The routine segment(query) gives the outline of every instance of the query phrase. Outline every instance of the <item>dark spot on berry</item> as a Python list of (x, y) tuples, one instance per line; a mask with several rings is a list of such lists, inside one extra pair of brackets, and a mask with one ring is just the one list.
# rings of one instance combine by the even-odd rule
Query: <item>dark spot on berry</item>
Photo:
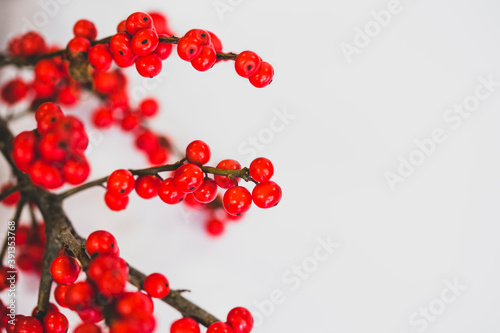
[(56, 117), (52, 117), (50, 121), (53, 123), (55, 123), (57, 119)]
[(119, 191), (121, 192), (119, 193), (125, 193), (125, 190), (123, 189)]
[(141, 42), (143, 45), (147, 43), (147, 39), (145, 39)]
[(124, 52), (120, 50), (118, 53), (123, 56), (124, 54), (122, 53)]
[(188, 189), (191, 191), (195, 189), (195, 188), (196, 187), (192, 187)]
[(179, 201), (180, 202), (184, 200), (182, 197)]
[(62, 141), (58, 143), (58, 147), (62, 149), (67, 149), (68, 147), (68, 146), (67, 142), (63, 141)]
[(194, 49), (191, 48), (189, 51), (190, 54), (193, 54), (194, 53)]
[(71, 125), (67, 123), (64, 125), (64, 129), (68, 131), (72, 130), (71, 129)]
[(251, 70), (253, 66), (252, 65), (248, 65), (247, 68), (248, 72), (249, 71)]
[(205, 38), (206, 36), (205, 32), (204, 34), (203, 32), (201, 35), (202, 38)]
[(167, 284), (166, 282), (165, 285), (168, 289), (169, 285), (168, 282)]
[(242, 214), (236, 214), (236, 216), (240, 216)]
[(277, 203), (273, 206), (275, 207), (279, 204)]
[(114, 248), (114, 243), (111, 243), (110, 246), (110, 248)]
[(148, 17), (144, 16), (146, 17), (143, 17), (143, 21), (148, 21)]

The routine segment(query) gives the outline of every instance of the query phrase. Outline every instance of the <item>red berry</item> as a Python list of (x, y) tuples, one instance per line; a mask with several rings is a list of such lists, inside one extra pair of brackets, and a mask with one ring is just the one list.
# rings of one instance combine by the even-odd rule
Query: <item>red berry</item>
[(199, 202), (202, 203), (208, 203), (214, 201), (217, 196), (218, 191), (218, 187), (215, 181), (209, 178), (205, 178), (201, 186), (194, 192), (193, 193), (194, 198)]
[(108, 95), (124, 89), (126, 82), (124, 77), (122, 73), (118, 71), (113, 71), (109, 72), (98, 72), (94, 73), (94, 84), (96, 91), (102, 94)]
[(98, 256), (91, 261), (87, 270), (87, 275), (95, 284), (100, 293), (105, 296), (117, 296), (123, 293), (127, 282), (129, 269), (126, 262), (122, 259), (118, 257), (102, 256)]
[(174, 184), (173, 178), (166, 178), (161, 184), (158, 191), (158, 195), (162, 201), (163, 201), (168, 204), (176, 204), (184, 200), (186, 194), (178, 189), (177, 188)]
[(50, 267), (50, 271), (54, 281), (59, 284), (70, 284), (76, 281), (80, 273), (81, 268), (78, 262), (75, 258), (68, 256), (60, 256), (55, 258), (52, 262)]
[(131, 35), (135, 35), (139, 30), (144, 29), (151, 29), (153, 26), (153, 21), (150, 15), (146, 13), (142, 12), (136, 12), (130, 15), (129, 15), (127, 19), (126, 20), (126, 31)]
[(158, 195), (158, 190), (162, 181), (158, 177), (147, 175), (138, 177), (135, 183), (135, 188), (136, 192), (141, 198), (148, 199), (152, 198)]
[(80, 318), (83, 322), (90, 323), (96, 323), (102, 321), (104, 318), (102, 313), (100, 309), (96, 307), (90, 307), (83, 310), (77, 311), (77, 313)]
[(216, 63), (217, 57), (216, 53), (212, 45), (204, 45), (200, 53), (196, 58), (191, 61), (191, 64), (196, 70), (201, 71), (206, 71), (211, 68), (212, 68), (215, 63)]
[(181, 191), (185, 193), (191, 193), (195, 191), (200, 187), (203, 182), (204, 178), (203, 172), (200, 167), (196, 165), (191, 163), (187, 163), (178, 168), (175, 172), (173, 179), (175, 186)]
[(157, 75), (161, 72), (162, 67), (162, 63), (160, 57), (155, 53), (148, 54), (150, 55), (141, 56), (136, 59), (136, 68), (138, 72), (141, 76), (151, 78)]
[(9, 81), (2, 87), (1, 94), (2, 100), (9, 104), (14, 104), (18, 102), (23, 99), (26, 95), (28, 91), (28, 87), (26, 83), (20, 78), (16, 78)]
[(157, 113), (158, 109), (158, 103), (155, 99), (151, 98), (147, 98), (143, 100), (142, 100), (140, 104), (139, 105), (139, 110), (144, 116), (151, 117), (155, 115)]
[(102, 332), (100, 328), (96, 325), (93, 323), (84, 323), (82, 324), (81, 324), (74, 329), (73, 333), (100, 333)]
[(221, 40), (213, 33), (209, 31), (206, 31), (209, 33), (211, 40), (211, 42), (213, 46), (215, 51), (218, 53), (222, 52), (223, 48), (223, 46)]
[(29, 316), (23, 317), (18, 319), (15, 325), (14, 333), (43, 333), (43, 326), (37, 318)]
[(63, 117), (63, 113), (60, 107), (56, 104), (52, 102), (48, 102), (41, 104), (37, 109), (35, 113), (35, 118), (37, 122), (41, 121), (44, 116), (48, 114), (54, 115), (59, 118)]
[(69, 324), (67, 319), (65, 315), (59, 312), (49, 312), (44, 318), (44, 325), (45, 333), (66, 333), (68, 330)]
[(82, 37), (86, 38), (90, 40), (95, 40), (97, 36), (97, 30), (94, 24), (90, 21), (83, 19), (81, 19), (74, 24), (73, 31), (74, 35), (78, 37)]
[(150, 54), (157, 48), (159, 41), (157, 33), (151, 29), (142, 29), (135, 33), (132, 39), (131, 44), (133, 50), (136, 55), (142, 56)]
[(122, 120), (121, 125), (122, 129), (126, 131), (130, 131), (133, 130), (139, 126), (140, 122), (140, 120), (139, 115), (138, 115), (134, 113), (128, 113)]
[(135, 292), (127, 292), (119, 296), (116, 302), (115, 306), (115, 310), (117, 314), (123, 317), (142, 317), (152, 315), (154, 310), (154, 304), (150, 296), (142, 292), (139, 291)]
[(44, 187), (48, 189), (54, 189), (58, 188), (62, 186), (64, 182), (61, 172), (56, 166), (47, 163), (40, 160), (36, 160), (31, 166), (29, 171), (29, 175), (32, 182), (37, 185)]
[[(9, 270), (6, 265), (2, 267), (0, 267), (0, 291), (4, 290), (10, 287), (11, 283), (8, 279), (11, 275), (9, 274)], [(15, 282), (13, 283), (17, 283), (17, 276), (13, 281)]]
[(261, 157), (253, 160), (249, 167), (249, 172), (251, 177), (258, 182), (265, 182), (269, 180), (272, 176), (274, 172), (274, 168), (272, 162), (266, 158)]
[(130, 171), (123, 169), (118, 169), (109, 176), (107, 180), (107, 189), (110, 194), (118, 197), (125, 196), (131, 193), (134, 188), (135, 184), (135, 180), (133, 175)]
[(257, 72), (261, 65), (261, 59), (255, 52), (251, 51), (244, 51), (237, 56), (235, 60), (235, 67), (237, 74), (245, 78), (249, 78)]
[(113, 123), (113, 112), (109, 108), (101, 107), (94, 111), (93, 116), (93, 122), (96, 127), (101, 128), (109, 128)]
[(126, 56), (122, 56), (114, 55), (114, 60), (117, 66), (121, 68), (126, 68), (132, 66), (135, 62), (137, 58), (137, 55), (133, 54), (134, 55)]
[(66, 308), (68, 307), (65, 300), (65, 296), (68, 289), (71, 285), (64, 285), (58, 284), (54, 290), (54, 297), (57, 303), (58, 304), (62, 307)]
[(106, 192), (104, 197), (106, 205), (112, 210), (115, 211), (119, 211), (124, 210), (127, 206), (129, 202), (129, 196), (117, 196), (113, 195), (108, 192)]
[[(222, 160), (217, 166), (218, 169), (231, 170), (239, 170), (241, 169), (241, 165), (236, 161), (231, 159), (225, 159), (227, 160)], [(234, 186), (235, 186), (235, 181), (225, 176), (215, 175), (214, 178), (218, 186), (225, 189), (228, 189)]]
[(86, 248), (87, 252), (90, 256), (99, 255), (105, 255), (118, 256), (119, 250), (115, 237), (109, 232), (102, 230), (91, 232), (86, 241)]
[(159, 273), (152, 273), (145, 278), (143, 285), (145, 291), (152, 297), (161, 299), (167, 296), (170, 291), (170, 287), (167, 278), (163, 275)]
[(112, 37), (110, 41), (110, 49), (112, 53), (115, 57), (131, 57), (135, 55), (132, 48), (131, 43), (132, 38), (128, 34), (124, 32), (119, 32)]
[(71, 53), (88, 52), (91, 47), (91, 43), (90, 42), (87, 38), (81, 37), (75, 37), (69, 41), (67, 47), (68, 51)]
[(120, 22), (117, 27), (117, 32), (126, 32), (126, 20), (124, 20)]
[(36, 32), (30, 31), (21, 37), (20, 46), (21, 54), (25, 56), (31, 56), (43, 53), (46, 51), (46, 45), (44, 39)]
[(187, 37), (183, 37), (179, 39), (177, 46), (177, 52), (180, 58), (186, 61), (191, 61), (198, 57), (202, 51), (202, 45), (199, 44), (195, 39)]
[(232, 328), (235, 333), (247, 333), (251, 332), (253, 325), (253, 318), (249, 310), (245, 308), (241, 307), (236, 307), (229, 312), (227, 316), (227, 322)]
[(61, 77), (61, 73), (58, 66), (50, 59), (43, 59), (38, 61), (34, 68), (34, 71), (36, 80), (42, 81), (42, 82), (54, 85), (58, 82)]
[[(20, 197), (20, 195), (19, 191), (16, 191), (11, 194), (3, 199), (2, 203), (7, 206), (11, 206), (16, 205)], [(15, 185), (11, 183), (8, 183), (3, 185), (0, 189), (0, 193), (1, 193), (9, 189)], [(19, 226), (17, 231), (16, 238), (16, 245), (20, 245), (19, 240)]]
[(148, 156), (149, 162), (153, 165), (160, 165), (165, 163), (168, 159), (168, 151), (163, 147), (159, 146), (149, 151), (148, 152)]
[(260, 66), (256, 73), (249, 78), (250, 83), (254, 86), (258, 88), (262, 88), (268, 85), (272, 82), (274, 74), (274, 70), (272, 66), (268, 63), (264, 61), (262, 61)]
[(136, 139), (135, 144), (137, 148), (146, 151), (150, 151), (158, 147), (159, 145), (159, 140), (157, 136), (152, 132), (149, 130), (145, 130), (136, 137)]
[(18, 134), (14, 139), (12, 145), (12, 154), (14, 161), (19, 169), (24, 172), (28, 172), (30, 168), (30, 164), (34, 161), (35, 157), (36, 134), (32, 131), (25, 131)]
[(217, 236), (221, 235), (224, 231), (225, 227), (223, 222), (218, 219), (211, 219), (206, 222), (206, 230), (210, 236)]
[(88, 177), (90, 173), (90, 166), (85, 157), (85, 156), (76, 154), (67, 160), (64, 164), (62, 171), (63, 176), (64, 180), (70, 184), (74, 185), (78, 185), (84, 182)]
[(240, 186), (236, 186), (227, 190), (224, 195), (223, 200), (223, 205), (227, 213), (238, 216), (248, 211), (252, 203), (252, 197), (249, 191), (244, 187)]
[(258, 207), (263, 208), (268, 208), (276, 206), (280, 202), (282, 195), (282, 191), (279, 185), (272, 181), (268, 181), (259, 184), (254, 187), (252, 194), (253, 201)]
[(189, 38), (191, 38), (201, 45), (210, 45), (211, 43), (211, 39), (210, 35), (207, 31), (200, 29), (190, 29), (184, 36), (184, 37)]
[(165, 34), (169, 36), (173, 35), (172, 34), (168, 26), (168, 22), (166, 17), (162, 14), (157, 12), (149, 12), (148, 14), (150, 15), (153, 21), (153, 24), (156, 30), (159, 34)]
[(59, 91), (56, 99), (59, 104), (70, 106), (70, 105), (74, 105), (78, 100), (80, 93), (78, 86), (74, 85), (66, 85), (59, 89)]
[(210, 160), (211, 152), (209, 146), (204, 142), (200, 140), (195, 140), (188, 145), (186, 149), (186, 157), (188, 161), (195, 164), (202, 165), (206, 164)]
[(199, 325), (194, 319), (187, 317), (178, 320), (172, 323), (170, 330), (170, 333), (200, 333), (200, 330)]
[(45, 134), (55, 126), (59, 119), (61, 119), (65, 116), (59, 114), (55, 112), (51, 114), (49, 113), (45, 114), (37, 123), (37, 129), (39, 134), (43, 135)]
[(206, 333), (233, 333), (233, 331), (231, 327), (226, 323), (222, 322), (217, 322), (210, 325), (207, 330)]
[(113, 55), (110, 50), (108, 45), (104, 44), (97, 44), (90, 48), (88, 55), (89, 63), (98, 71), (107, 71), (111, 66), (113, 58)]
[(60, 133), (56, 132), (49, 132), (42, 137), (39, 143), (39, 152), (44, 160), (48, 162), (55, 161), (61, 161), (65, 159), (67, 153), (67, 149), (69, 148), (68, 140), (65, 136)]
[(96, 294), (94, 288), (90, 283), (86, 282), (80, 282), (71, 284), (65, 293), (65, 302), (68, 308), (75, 311), (79, 311), (84, 310), (92, 306), (95, 300)]
[[(154, 52), (159, 56), (161, 60), (165, 60), (166, 59), (171, 55), (173, 48), (173, 44), (170, 43), (160, 42)], [(160, 34), (159, 33), (159, 37), (168, 37), (168, 35)]]

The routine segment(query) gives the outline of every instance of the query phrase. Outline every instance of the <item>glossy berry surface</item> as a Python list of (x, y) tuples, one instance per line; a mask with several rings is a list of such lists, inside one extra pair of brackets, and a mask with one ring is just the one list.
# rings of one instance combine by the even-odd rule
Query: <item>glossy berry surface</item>
[(170, 329), (170, 333), (200, 333), (200, 329), (199, 325), (194, 319), (187, 317), (179, 319), (173, 322)]
[(217, 196), (218, 191), (218, 187), (215, 181), (209, 178), (205, 178), (201, 186), (194, 192), (193, 193), (194, 197), (198, 202), (203, 203), (208, 203), (214, 201)]
[(193, 163), (199, 165), (205, 165), (209, 161), (211, 156), (211, 152), (209, 146), (204, 142), (200, 140), (195, 140), (188, 145), (186, 149), (186, 157), (190, 163)]
[(173, 178), (166, 178), (161, 184), (158, 191), (158, 195), (162, 201), (168, 204), (176, 204), (184, 200), (186, 193), (182, 192), (176, 187), (174, 183)]
[(153, 21), (150, 15), (146, 13), (142, 12), (136, 12), (130, 15), (129, 15), (127, 19), (126, 18), (125, 27), (127, 32), (131, 35), (135, 35), (139, 30), (144, 29), (151, 29), (153, 26)]
[(15, 325), (14, 333), (43, 333), (44, 331), (42, 323), (37, 319), (35, 317), (27, 316), (18, 319)]
[(227, 324), (228, 323), (221, 322), (217, 322), (210, 325), (207, 330), (206, 333), (233, 333), (232, 327)]
[(274, 74), (274, 70), (272, 66), (268, 63), (264, 61), (262, 61), (260, 66), (256, 73), (249, 77), (249, 80), (252, 85), (258, 88), (262, 88), (268, 85), (272, 82)]
[(193, 38), (186, 37), (182, 37), (178, 42), (177, 47), (177, 52), (179, 56), (182, 60), (189, 61), (189, 62), (195, 59), (201, 53), (202, 49), (202, 45), (201, 45)]
[(79, 37), (83, 37), (90, 40), (95, 40), (97, 36), (97, 30), (95, 26), (91, 21), (83, 19), (81, 19), (76, 22), (73, 28), (73, 32), (75, 36)]
[(161, 299), (167, 296), (170, 291), (170, 286), (168, 281), (166, 277), (159, 273), (152, 273), (145, 278), (143, 286), (145, 291), (152, 297)]
[(127, 206), (129, 202), (129, 196), (116, 196), (112, 194), (107, 191), (104, 196), (105, 202), (109, 209), (110, 209), (114, 211), (119, 211), (124, 210)]
[(136, 67), (137, 71), (140, 75), (144, 77), (151, 78), (157, 75), (161, 72), (162, 67), (162, 63), (160, 58), (156, 53), (151, 53), (151, 54), (143, 56), (138, 57), (136, 61)]
[(135, 181), (134, 177), (130, 171), (123, 169), (118, 169), (109, 176), (107, 180), (107, 189), (110, 194), (118, 197), (125, 196), (131, 193), (135, 185)]
[(204, 180), (203, 172), (200, 167), (196, 165), (191, 163), (187, 163), (178, 168), (175, 172), (173, 179), (175, 186), (182, 192), (187, 193), (191, 193), (197, 190), (202, 184)]
[(114, 256), (118, 255), (119, 249), (115, 237), (110, 233), (106, 231), (102, 230), (98, 230), (93, 232), (88, 236), (85, 244), (87, 252), (90, 256), (99, 255), (109, 255)]
[(269, 180), (274, 173), (274, 168), (272, 162), (266, 158), (261, 157), (253, 160), (249, 167), (249, 172), (251, 177), (258, 182), (265, 182)]
[(131, 43), (132, 48), (135, 54), (141, 56), (151, 54), (157, 47), (159, 43), (158, 35), (154, 30), (150, 29), (142, 29), (137, 32), (133, 37)]
[(44, 318), (43, 322), (44, 324), (44, 332), (47, 333), (66, 333), (68, 330), (69, 325), (68, 320), (64, 314), (57, 312), (49, 312)]
[[(240, 163), (234, 160), (230, 159), (226, 159), (218, 163), (217, 168), (221, 169), (230, 170), (239, 170), (242, 168), (241, 167)], [(225, 176), (215, 175), (214, 178), (218, 186), (225, 189), (228, 189), (234, 186), (235, 186), (235, 181)]]
[(260, 67), (261, 63), (261, 59), (255, 52), (249, 51), (244, 51), (239, 54), (236, 58), (235, 63), (235, 69), (237, 74), (245, 78), (249, 78), (257, 72)]
[(244, 187), (240, 186), (236, 186), (231, 188), (226, 191), (223, 198), (223, 202), (224, 208), (228, 214), (234, 215), (238, 216), (248, 211), (251, 206), (252, 202), (252, 197), (249, 191)]
[(152, 198), (158, 195), (158, 190), (161, 184), (161, 180), (158, 177), (149, 175), (148, 175), (138, 177), (135, 183), (135, 188), (136, 192), (141, 198), (148, 199)]
[(214, 46), (204, 45), (201, 50), (200, 54), (195, 58), (191, 61), (191, 64), (196, 70), (201, 71), (206, 71), (213, 67), (214, 64), (216, 63), (217, 57), (216, 53), (213, 47)]
[(75, 258), (68, 256), (59, 256), (54, 259), (51, 264), (50, 269), (51, 274), (54, 281), (59, 284), (70, 284), (76, 281), (80, 273), (81, 268), (78, 262)]
[(282, 191), (279, 185), (272, 181), (268, 181), (259, 184), (255, 186), (252, 192), (253, 203), (260, 208), (270, 208), (276, 206), (280, 201), (282, 197)]
[(252, 331), (253, 325), (253, 318), (249, 310), (245, 308), (241, 307), (238, 307), (231, 309), (227, 316), (227, 324), (232, 327), (234, 333), (248, 333)]

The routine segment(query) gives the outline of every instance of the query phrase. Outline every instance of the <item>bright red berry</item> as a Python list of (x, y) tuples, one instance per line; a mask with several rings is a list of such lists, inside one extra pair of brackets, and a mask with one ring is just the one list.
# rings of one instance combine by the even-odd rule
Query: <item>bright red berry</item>
[(45, 83), (54, 85), (58, 82), (61, 77), (61, 73), (58, 66), (50, 59), (43, 59), (38, 61), (34, 68), (34, 71), (36, 79)]
[(48, 162), (55, 161), (61, 161), (65, 159), (69, 145), (67, 138), (61, 133), (55, 132), (49, 132), (42, 137), (39, 143), (39, 152), (42, 158)]
[(73, 333), (100, 333), (102, 332), (100, 328), (96, 325), (93, 323), (84, 323), (82, 324), (81, 324), (74, 329)]
[(18, 319), (15, 325), (14, 333), (44, 333), (43, 326), (41, 323), (37, 318), (29, 316), (27, 316)]
[(62, 186), (64, 182), (61, 172), (57, 167), (51, 164), (45, 162), (41, 160), (37, 160), (30, 166), (29, 173), (30, 178), (33, 183), (40, 186), (44, 187), (48, 189), (54, 189), (58, 188)]
[(74, 185), (78, 185), (84, 182), (88, 177), (90, 173), (90, 166), (86, 159), (84, 155), (75, 154), (65, 162), (62, 170), (62, 174), (65, 181), (70, 184)]
[(133, 54), (129, 56), (122, 56), (114, 55), (114, 60), (117, 66), (121, 68), (126, 68), (131, 66), (134, 65), (135, 62), (137, 58), (137, 55)]
[(109, 128), (113, 123), (113, 111), (108, 108), (105, 107), (101, 107), (94, 111), (93, 116), (93, 122), (96, 127), (101, 128)]
[(252, 194), (253, 201), (258, 207), (263, 208), (268, 208), (276, 206), (280, 202), (282, 195), (282, 191), (279, 185), (272, 181), (268, 181), (259, 184), (254, 187)]
[(244, 51), (237, 56), (235, 60), (235, 67), (237, 74), (245, 78), (249, 78), (257, 72), (260, 67), (261, 63), (261, 59), (255, 52), (251, 51)]
[(208, 203), (214, 201), (217, 196), (218, 191), (218, 187), (215, 181), (209, 178), (205, 178), (201, 186), (194, 192), (193, 193), (194, 198), (199, 202), (202, 203)]
[(23, 99), (26, 95), (28, 91), (28, 86), (21, 78), (16, 78), (9, 81), (2, 87), (1, 94), (2, 100), (9, 104), (14, 104)]
[(268, 63), (264, 61), (262, 61), (260, 66), (256, 73), (249, 77), (249, 80), (252, 85), (258, 88), (262, 88), (268, 85), (272, 82), (274, 74), (274, 70), (272, 66)]
[(183, 37), (179, 39), (177, 46), (177, 52), (180, 58), (186, 61), (191, 61), (195, 59), (202, 51), (202, 45), (197, 42), (194, 38), (184, 37)]
[(188, 145), (186, 149), (186, 157), (189, 162), (199, 165), (203, 165), (209, 162), (211, 156), (211, 152), (209, 146), (204, 142), (200, 140), (195, 140)]
[(142, 132), (136, 137), (135, 144), (137, 148), (146, 151), (150, 151), (156, 148), (160, 145), (159, 140), (157, 135), (155, 135), (152, 131), (148, 130), (145, 130)]
[(168, 159), (168, 150), (163, 147), (159, 146), (147, 152), (149, 161), (152, 165), (158, 165), (165, 164), (165, 163)]
[(67, 319), (65, 315), (59, 312), (49, 312), (44, 318), (44, 325), (45, 333), (66, 333), (68, 330), (69, 324)]
[(204, 45), (200, 53), (196, 58), (191, 61), (191, 64), (196, 70), (201, 71), (206, 71), (211, 68), (212, 68), (215, 63), (216, 63), (217, 57), (216, 53), (212, 45)]
[(44, 40), (42, 36), (41, 36), (36, 32), (30, 31), (21, 37), (20, 44), (20, 51), (23, 56), (31, 56), (43, 53), (45, 52), (47, 47)]
[(30, 168), (30, 164), (34, 161), (35, 157), (36, 135), (33, 131), (25, 131), (18, 134), (14, 139), (12, 145), (12, 154), (14, 161), (19, 169), (24, 172), (28, 172)]
[(146, 13), (142, 12), (136, 12), (130, 15), (129, 15), (127, 19), (126, 20), (126, 31), (131, 35), (135, 35), (139, 30), (144, 29), (151, 29), (153, 26), (153, 21), (150, 15)]
[(142, 292), (138, 291), (139, 292), (127, 292), (119, 296), (116, 302), (114, 309), (119, 316), (126, 317), (142, 317), (152, 315), (154, 310), (154, 305), (153, 301), (150, 296)]
[(121, 128), (126, 131), (131, 131), (138, 127), (140, 123), (140, 119), (138, 114), (134, 113), (128, 113), (122, 120), (121, 124)]
[(202, 45), (210, 45), (211, 43), (211, 39), (210, 35), (207, 31), (200, 29), (190, 29), (184, 36), (184, 37), (189, 38), (191, 38), (199, 44)]
[(251, 332), (253, 325), (253, 318), (249, 310), (245, 308), (241, 307), (235, 307), (228, 313), (227, 318), (227, 322), (232, 328), (234, 333), (247, 333)]
[[(162, 42), (158, 44), (158, 45), (154, 52), (159, 56), (161, 60), (165, 60), (166, 59), (171, 55), (173, 48), (173, 44), (169, 43)], [(159, 37), (168, 37), (168, 35), (163, 34), (159, 34)]]
[(88, 55), (89, 63), (98, 71), (107, 71), (111, 66), (113, 58), (113, 55), (110, 50), (108, 45), (104, 44), (97, 44), (90, 48)]
[(118, 24), (117, 28), (117, 32), (126, 32), (126, 20), (123, 20)]
[(152, 198), (158, 195), (158, 190), (162, 181), (158, 177), (147, 175), (138, 177), (135, 183), (135, 188), (136, 192), (141, 198), (148, 199)]
[(143, 29), (136, 32), (132, 39), (131, 44), (133, 50), (136, 55), (142, 56), (150, 54), (157, 48), (159, 42), (158, 35), (154, 30), (150, 29)]
[[(217, 166), (218, 169), (231, 170), (239, 170), (241, 169), (241, 165), (236, 161), (231, 159), (225, 159), (227, 160), (222, 160)], [(228, 189), (234, 186), (235, 186), (235, 180), (229, 178), (225, 176), (215, 175), (214, 178), (218, 186), (225, 189)]]
[(110, 49), (115, 57), (131, 57), (135, 55), (132, 48), (131, 43), (132, 38), (125, 32), (119, 32), (112, 37), (110, 41)]
[(71, 284), (65, 293), (65, 302), (68, 308), (75, 311), (79, 311), (84, 310), (92, 306), (95, 301), (96, 293), (93, 286), (87, 282), (76, 282), (78, 283)]
[(222, 322), (217, 322), (210, 325), (207, 330), (206, 333), (233, 333), (233, 331), (231, 327), (226, 323)]
[(262, 157), (253, 160), (249, 167), (249, 172), (251, 177), (258, 182), (265, 182), (269, 180), (272, 176), (274, 172), (274, 168), (272, 163), (269, 159)]
[(162, 67), (162, 63), (160, 57), (155, 53), (148, 54), (150, 55), (141, 56), (136, 59), (136, 68), (138, 72), (141, 76), (151, 78), (157, 75), (161, 72)]
[(194, 319), (187, 317), (178, 320), (172, 323), (170, 330), (170, 333), (200, 333), (200, 329), (199, 325)]
[(76, 281), (80, 273), (81, 268), (78, 262), (75, 258), (68, 256), (60, 256), (55, 258), (52, 262), (50, 267), (50, 271), (54, 281), (59, 284), (70, 284)]
[(107, 180), (107, 189), (110, 194), (118, 197), (125, 196), (131, 193), (134, 188), (135, 184), (135, 180), (133, 175), (130, 171), (123, 169), (118, 169), (109, 176)]
[(211, 40), (211, 42), (213, 46), (215, 51), (218, 53), (222, 52), (223, 48), (223, 46), (221, 40), (213, 33), (209, 31), (206, 31), (209, 33)]
[(152, 297), (161, 299), (167, 296), (170, 291), (170, 286), (168, 281), (166, 277), (159, 273), (152, 273), (145, 278), (143, 286), (145, 291)]
[(175, 186), (181, 191), (185, 193), (191, 193), (195, 191), (202, 185), (204, 178), (203, 172), (199, 166), (192, 163), (187, 163), (178, 168), (175, 172), (173, 179)]
[(65, 296), (68, 289), (71, 285), (66, 285), (58, 284), (54, 290), (54, 297), (57, 303), (58, 304), (62, 307), (66, 308), (68, 307), (65, 300)]
[(151, 98), (147, 98), (143, 100), (142, 100), (138, 107), (140, 112), (145, 116), (150, 117), (154, 116), (157, 113), (158, 109), (158, 103), (156, 99)]
[(163, 201), (168, 204), (176, 204), (184, 200), (186, 194), (178, 189), (177, 188), (174, 184), (173, 178), (166, 178), (161, 184), (158, 191), (158, 195), (162, 201)]
[(205, 226), (206, 228), (207, 233), (212, 236), (217, 236), (221, 235), (224, 231), (225, 227), (223, 222), (221, 220), (217, 219), (214, 218), (207, 221)]
[(90, 40), (95, 40), (97, 36), (97, 30), (94, 24), (90, 21), (83, 19), (81, 19), (76, 22), (73, 28), (73, 31), (74, 35), (78, 37), (82, 37), (86, 38)]
[(165, 34), (171, 36), (172, 34), (168, 26), (168, 22), (166, 17), (162, 14), (157, 12), (149, 12), (148, 14), (150, 15), (153, 21), (153, 24), (156, 30), (159, 34)]
[[(19, 191), (16, 191), (11, 194), (3, 199), (1, 202), (7, 206), (11, 206), (16, 205), (20, 197), (20, 195)], [(0, 193), (7, 190), (11, 188), (15, 184), (9, 183), (3, 185), (0, 189)], [(19, 228), (18, 228), (16, 236), (16, 245), (20, 245), (19, 242)]]
[(124, 210), (127, 206), (129, 202), (129, 196), (116, 196), (108, 192), (106, 192), (104, 197), (106, 205), (108, 206), (108, 208), (114, 211), (119, 211)]
[(90, 256), (99, 255), (105, 255), (118, 256), (119, 250), (115, 237), (110, 233), (106, 231), (102, 230), (98, 230), (91, 233), (88, 237), (86, 241), (86, 248), (87, 252)]
[(252, 197), (249, 191), (244, 187), (240, 186), (236, 186), (227, 190), (224, 195), (223, 200), (223, 205), (227, 213), (234, 215), (240, 215), (248, 211), (252, 203)]
[(81, 37), (75, 37), (69, 41), (67, 47), (68, 51), (71, 53), (87, 52), (89, 51), (91, 47), (91, 43), (90, 42), (87, 38)]

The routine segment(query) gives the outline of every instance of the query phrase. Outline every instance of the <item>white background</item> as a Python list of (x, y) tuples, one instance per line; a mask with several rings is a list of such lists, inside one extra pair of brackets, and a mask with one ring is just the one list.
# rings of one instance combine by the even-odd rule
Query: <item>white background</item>
[[(235, 74), (232, 63), (223, 63), (202, 74), (174, 56), (165, 61), (160, 84), (147, 94), (161, 99), (162, 112), (151, 124), (158, 131), (169, 135), (180, 148), (197, 138), (211, 144), (214, 165), (222, 158), (235, 158), (247, 166), (252, 158), (237, 149), (252, 136), (264, 135), (279, 110), (295, 117), (257, 152), (275, 162), (275, 178), (285, 193), (279, 207), (265, 211), (254, 207), (243, 221), (231, 224), (223, 237), (213, 240), (202, 231), (203, 219), (178, 206), (167, 206), (158, 200), (144, 201), (134, 195), (126, 212), (112, 213), (104, 206), (102, 189), (95, 188), (68, 200), (64, 207), (83, 236), (96, 229), (107, 229), (117, 236), (123, 257), (146, 273), (157, 271), (167, 274), (173, 287), (193, 290), (188, 297), (222, 319), (233, 306), (245, 306), (264, 319), (254, 332), (327, 333), (499, 332), (500, 328), (500, 234), (498, 202), (500, 195), (500, 143), (500, 87), (455, 129), (442, 118), (448, 109), (474, 95), (480, 76), (500, 82), (500, 7), (496, 0), (400, 0), (399, 14), (393, 15), (389, 24), (372, 34), (371, 42), (348, 62), (341, 49), (342, 42), (353, 45), (357, 30), (374, 24), (372, 13), (388, 8), (388, 0), (283, 1), (247, 0), (193, 1), (111, 1), (43, 0), (37, 1), (1, 1), (0, 44), (4, 50), (7, 36), (22, 31), (27, 22), (33, 22), (49, 42), (64, 45), (71, 37), (73, 24), (80, 17), (94, 20), (102, 37), (112, 34), (118, 22), (134, 11), (156, 9), (168, 14), (172, 28), (179, 36), (191, 28), (206, 28), (220, 36), (226, 51), (254, 50), (275, 67), (276, 75), (272, 85), (260, 91)], [(91, 178), (101, 177), (118, 168), (147, 167), (146, 159), (132, 148), (132, 138), (115, 130), (104, 132), (104, 139), (87, 154), (93, 166)], [(419, 155), (415, 140), (427, 140), (435, 128), (443, 129), (447, 139), (392, 191), (383, 174), (397, 171), (401, 159)], [(35, 278), (21, 277), (20, 309), (24, 314), (34, 307)], [(315, 268), (313, 255), (319, 239), (329, 238), (341, 246)], [(157, 302), (158, 332), (164, 332), (179, 315), (167, 306)], [(282, 278), (293, 266), (305, 263), (310, 272), (297, 288)], [(456, 281), (467, 288), (447, 304), (440, 299), (453, 296), (446, 284)], [(72, 111), (87, 119), (96, 101), (87, 101)], [(128, 71), (132, 87), (144, 87), (144, 81), (133, 68)], [(280, 304), (269, 305), (271, 293), (283, 292)], [(431, 318), (423, 322), (417, 311), (431, 307)], [(32, 121), (16, 122), (16, 131), (34, 126)], [(219, 2), (231, 7), (220, 16), (214, 6)], [(1, 208), (2, 220), (9, 219), (13, 211)], [(1, 163), (1, 181), (8, 179), (5, 163)], [(4, 71), (2, 81), (13, 75)]]

